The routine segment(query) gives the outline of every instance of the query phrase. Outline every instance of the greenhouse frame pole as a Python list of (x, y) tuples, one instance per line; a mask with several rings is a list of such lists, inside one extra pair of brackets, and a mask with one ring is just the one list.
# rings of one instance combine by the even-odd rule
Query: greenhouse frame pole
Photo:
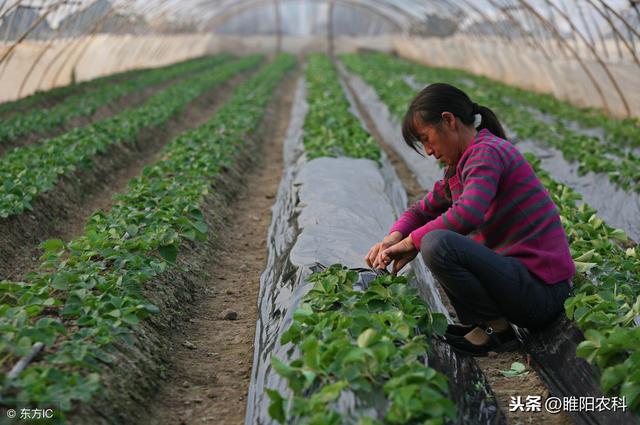
[[(511, 36), (498, 25), (484, 13), (481, 9), (477, 7), (470, 1), (465, 0), (461, 0), (463, 4), (471, 9), (475, 12), (491, 26), (497, 35), (499, 35), (504, 38), (510, 43), (512, 42)], [(481, 33), (476, 35), (482, 35)]]
[[(88, 50), (90, 45), (94, 41), (89, 39), (83, 48), (81, 52), (77, 57), (72, 67), (75, 70), (82, 59)], [(115, 12), (115, 9), (111, 9), (111, 11), (102, 18), (100, 24), (99, 29), (97, 26), (88, 37), (92, 37), (103, 28), (106, 22), (108, 16)], [(119, 21), (120, 25), (118, 28), (120, 31), (125, 24)], [(136, 53), (140, 50), (140, 47), (137, 48)], [(57, 81), (58, 76), (53, 82)]]
[[(233, 17), (241, 13), (263, 4), (268, 3), (269, 0), (245, 0), (237, 3), (234, 7), (235, 8), (228, 11), (223, 11), (222, 13), (211, 18), (206, 25), (205, 30), (212, 31), (217, 27)], [(392, 26), (399, 31), (403, 31), (403, 27), (398, 20), (389, 15), (384, 11), (363, 3), (346, 0), (332, 0), (333, 2), (337, 2), (358, 9), (358, 8), (369, 11), (387, 21)], [(311, 0), (317, 3), (325, 3), (325, 0)], [(288, 0), (291, 1), (303, 1), (301, 0)]]
[(588, 68), (576, 50), (570, 44), (563, 40), (557, 29), (550, 24), (544, 17), (539, 14), (527, 3), (523, 0), (519, 0), (521, 4), (529, 10), (545, 25), (554, 33), (557, 35), (558, 39), (562, 41), (579, 63), (591, 81), (599, 95), (606, 111), (610, 113), (611, 112), (609, 108), (608, 103), (600, 85), (598, 83), (595, 77)]
[(24, 0), (18, 0), (17, 2), (7, 8), (0, 16), (0, 21), (4, 19), (14, 8), (17, 9), (21, 4)]
[(276, 53), (280, 53), (282, 50), (282, 39), (283, 33), (282, 24), (282, 20), (279, 0), (274, 0), (275, 15), (276, 35)]
[[(598, 8), (592, 0), (586, 0), (603, 18), (607, 21), (617, 37), (619, 37), (622, 42), (631, 54), (636, 64), (640, 65), (640, 60), (637, 55), (635, 51), (635, 46), (631, 45), (622, 34), (618, 30), (608, 14), (606, 14)], [(630, 41), (633, 42), (631, 38), (630, 36)]]
[(333, 14), (334, 8), (334, 0), (328, 0), (327, 24), (328, 49), (328, 53), (330, 57), (334, 58), (335, 54), (334, 49), (334, 29), (333, 20), (334, 12)]
[(605, 56), (606, 59), (610, 59), (611, 55), (609, 54), (604, 35), (601, 28), (597, 23), (595, 17), (592, 16), (592, 18), (593, 24), (596, 29), (601, 44), (604, 52)]
[(2, 64), (13, 52), (19, 44), (21, 44), (34, 29), (43, 22), (50, 13), (62, 5), (66, 3), (66, 0), (63, 0), (49, 7), (46, 12), (41, 15), (9, 48), (0, 58), (0, 64)]
[[(604, 0), (599, 0), (599, 1), (605, 9), (609, 11), (620, 20), (621, 20), (624, 25), (625, 25), (629, 32), (635, 34), (636, 37), (640, 38), (640, 32), (633, 27), (627, 20), (614, 9), (609, 6)], [(638, 12), (637, 5), (638, 1), (634, 2), (634, 9)]]
[[(622, 60), (623, 59), (623, 55), (622, 50), (620, 46), (620, 43), (617, 37), (613, 37), (613, 38), (615, 42), (615, 46), (618, 53), (618, 59)], [(609, 13), (605, 8), (605, 13), (610, 17)]]
[[(622, 102), (628, 117), (631, 117), (631, 111), (628, 102), (616, 80), (607, 66), (592, 45), (587, 45), (589, 49), (595, 57), (596, 60), (604, 70), (619, 96)], [(583, 34), (579, 32), (573, 23), (564, 12), (559, 11), (562, 17), (567, 20), (572, 29), (585, 44), (588, 43)], [(541, 16), (524, 0), (520, 0), (522, 4), (526, 5), (542, 22), (548, 23), (545, 18)], [(550, 0), (544, 0), (552, 7), (558, 9)], [(552, 27), (555, 32), (557, 33), (557, 28)], [(610, 111), (607, 103), (607, 110)]]
[[(111, 9), (108, 13), (103, 16), (95, 25), (92, 31), (85, 34), (81, 34), (76, 41), (70, 44), (65, 59), (63, 60), (52, 81), (52, 85), (55, 86), (63, 72), (65, 66), (72, 58), (74, 53), (80, 48), (82, 56), (86, 50), (86, 47), (91, 44), (91, 37), (100, 31), (104, 25), (105, 21), (115, 13), (115, 9)], [(76, 63), (74, 63), (74, 67), (78, 64)]]
[(521, 24), (511, 13), (509, 10), (509, 7), (501, 7), (493, 0), (488, 0), (491, 5), (495, 7), (499, 10), (506, 16), (509, 21), (513, 23), (522, 36), (526, 43), (533, 47), (535, 49), (539, 50), (542, 54), (547, 60), (551, 60), (549, 55), (546, 50), (542, 45), (543, 44), (537, 42), (536, 38), (527, 33), (525, 28)]
[[(63, 30), (66, 30), (70, 23), (70, 21), (66, 21), (64, 25), (60, 25), (57, 27), (53, 36), (49, 38), (47, 44), (43, 47), (34, 60), (29, 69), (25, 74), (23, 78), (20, 86), (18, 92), (18, 98), (22, 97), (22, 94), (25, 87), (33, 72), (34, 72), (37, 65), (42, 59), (46, 53), (53, 45), (59, 38), (58, 36), (62, 33)], [(64, 6), (70, 6), (70, 2), (66, 2)], [(40, 89), (36, 86), (36, 90)]]

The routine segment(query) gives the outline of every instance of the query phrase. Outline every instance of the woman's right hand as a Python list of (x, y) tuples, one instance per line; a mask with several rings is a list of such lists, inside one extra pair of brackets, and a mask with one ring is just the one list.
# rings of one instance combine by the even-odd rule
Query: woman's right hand
[(382, 259), (381, 255), (384, 250), (394, 245), (403, 240), (403, 236), (401, 232), (396, 231), (386, 236), (381, 242), (375, 244), (369, 251), (365, 259), (365, 260), (369, 267), (374, 268), (381, 269), (385, 269), (388, 265)]

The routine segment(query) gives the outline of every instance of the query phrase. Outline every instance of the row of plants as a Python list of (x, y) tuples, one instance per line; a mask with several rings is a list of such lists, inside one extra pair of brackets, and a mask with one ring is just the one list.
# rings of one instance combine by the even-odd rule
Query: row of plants
[(640, 412), (640, 329), (638, 319), (640, 315), (640, 249), (636, 246), (629, 246), (626, 234), (619, 229), (614, 229), (597, 216), (596, 211), (581, 201), (581, 196), (570, 188), (553, 180), (539, 165), (540, 161), (532, 155), (526, 154), (528, 159), (560, 210), (561, 220), (567, 234), (571, 251), (578, 273), (574, 279), (575, 294), (565, 301), (565, 310), (568, 317), (573, 320), (584, 333), (585, 340), (577, 346), (577, 355), (598, 366), (602, 373), (600, 381), (602, 389), (607, 393), (626, 397), (628, 407), (635, 412)]
[(41, 143), (14, 149), (0, 159), (0, 179), (3, 183), (0, 187), (0, 218), (22, 213), (26, 209), (32, 208), (32, 202), (40, 194), (51, 189), (62, 175), (66, 175), (75, 171), (77, 167), (91, 165), (93, 159), (97, 154), (106, 152), (110, 145), (121, 143), (131, 143), (136, 141), (141, 130), (159, 127), (176, 115), (191, 101), (206, 91), (243, 71), (257, 66), (263, 57), (254, 55), (223, 64), (217, 67), (203, 71), (192, 77), (181, 81), (153, 95), (142, 106), (124, 111), (112, 117), (81, 128), (76, 128), (62, 135)]
[[(141, 321), (160, 310), (143, 297), (142, 290), (148, 282), (170, 268), (175, 268), (180, 246), (190, 240), (196, 243), (207, 239), (209, 231), (201, 208), (205, 199), (215, 188), (211, 184), (226, 168), (234, 166), (240, 151), (244, 149), (260, 122), (276, 85), (296, 63), (292, 55), (280, 55), (237, 89), (230, 100), (205, 124), (178, 137), (163, 149), (160, 162), (145, 168), (141, 176), (131, 181), (127, 192), (116, 196), (114, 205), (108, 212), (96, 211), (89, 220), (83, 234), (66, 244), (59, 240), (49, 240), (42, 245), (45, 251), (40, 270), (27, 276), (24, 282), (0, 282), (0, 381), (3, 403), (8, 406), (19, 404), (43, 406), (55, 401), (60, 412), (72, 410), (74, 401), (88, 402), (102, 390), (101, 375), (104, 365), (112, 362), (114, 341), (131, 341)], [(35, 342), (45, 343), (44, 354), (12, 380), (7, 377), (7, 371), (20, 358), (28, 353)]]
[(325, 156), (332, 157), (345, 156), (359, 158), (368, 158), (378, 162), (380, 158), (380, 148), (373, 138), (363, 129), (357, 118), (349, 112), (350, 105), (344, 94), (339, 82), (336, 70), (328, 55), (314, 54), (309, 56), (306, 72), (306, 78), (309, 108), (305, 121), (304, 144), (306, 153), (309, 159)]
[(102, 81), (98, 88), (92, 91), (79, 93), (68, 97), (51, 108), (35, 109), (14, 115), (5, 120), (0, 128), (0, 144), (9, 142), (26, 135), (34, 133), (39, 134), (64, 126), (73, 118), (81, 116), (92, 116), (98, 108), (129, 94), (170, 80), (180, 76), (215, 66), (230, 59), (228, 55), (199, 58), (160, 68), (148, 70), (130, 79), (114, 83), (109, 79)]
[[(285, 378), (292, 393), (291, 398), (272, 389), (266, 390), (270, 400), (269, 415), (280, 423), (326, 424), (358, 423), (363, 424), (383, 423), (360, 412), (375, 408), (386, 423), (412, 423), (441, 424), (456, 417), (455, 405), (448, 397), (448, 380), (444, 375), (425, 365), (430, 338), (445, 333), (447, 322), (443, 314), (432, 314), (427, 305), (403, 277), (387, 276), (378, 277), (363, 290), (353, 287), (359, 275), (338, 264), (308, 277), (313, 286), (294, 313), (293, 322), (281, 338), (281, 344), (290, 344), (289, 356), (297, 351), (296, 359), (287, 362), (272, 356), (271, 364), (275, 371)], [(379, 160), (381, 153), (379, 145), (362, 127), (358, 119), (351, 112), (332, 61), (325, 55), (311, 55), (309, 59), (306, 72), (309, 109), (304, 124), (304, 146), (308, 158), (346, 156)], [(338, 407), (339, 399), (356, 395), (358, 412), (348, 412)]]
[[(568, 237), (572, 255), (578, 271), (574, 280), (575, 294), (566, 301), (565, 308), (567, 314), (584, 332), (586, 340), (579, 345), (577, 355), (597, 365), (602, 372), (601, 382), (603, 390), (608, 393), (625, 396), (630, 407), (636, 411), (640, 410), (640, 333), (637, 320), (640, 315), (640, 249), (630, 242), (624, 231), (612, 228), (596, 215), (596, 211), (584, 203), (579, 203), (581, 196), (570, 188), (553, 180), (540, 166), (540, 161), (528, 153), (527, 158), (550, 193), (560, 212), (562, 222)], [(371, 57), (352, 56), (344, 57), (348, 67), (357, 73), (376, 90), (382, 101), (389, 105), (396, 118), (401, 118), (414, 92), (403, 80), (396, 78), (397, 67), (382, 68), (376, 57), (376, 65), (369, 61)], [(493, 90), (478, 85), (475, 99), (483, 98), (478, 92)]]
[[(268, 409), (271, 417), (281, 423), (326, 424), (358, 423), (362, 425), (419, 423), (426, 424), (442, 424), (456, 418), (455, 404), (447, 397), (448, 381), (444, 375), (425, 365), (430, 338), (444, 333), (448, 324), (444, 315), (430, 312), (428, 305), (420, 298), (416, 289), (408, 285), (405, 277), (388, 275), (378, 277), (363, 290), (353, 286), (358, 279), (357, 273), (338, 264), (307, 278), (313, 285), (295, 312), (291, 326), (281, 337), (281, 344), (291, 343), (299, 352), (299, 357), (288, 364), (272, 356), (271, 365), (286, 380), (294, 396), (287, 399), (275, 390), (267, 389), (271, 403)], [(382, 413), (383, 421), (367, 417), (352, 418), (337, 408), (336, 401), (346, 394), (353, 394), (360, 400), (370, 401), (371, 405), (360, 405), (355, 409), (362, 411), (373, 408)]]
[[(524, 104), (532, 106), (543, 113), (552, 115), (560, 120), (577, 123), (586, 128), (594, 129), (601, 128), (605, 131), (605, 138), (609, 146), (617, 147), (619, 146), (640, 147), (640, 121), (636, 118), (615, 119), (605, 114), (602, 110), (594, 108), (579, 108), (567, 102), (562, 101), (548, 94), (543, 94), (501, 84), (506, 94)], [(494, 81), (487, 79), (482, 79), (486, 81)]]
[(0, 103), (0, 114), (6, 114), (25, 110), (29, 108), (41, 106), (49, 102), (59, 100), (83, 90), (89, 91), (98, 89), (104, 85), (131, 78), (147, 71), (147, 69), (135, 69), (92, 79), (63, 86), (57, 87), (47, 90), (39, 90), (28, 96), (16, 100)]
[[(415, 63), (381, 54), (346, 55), (342, 58), (349, 69), (363, 76), (368, 81), (381, 72), (387, 72), (391, 80), (386, 82), (384, 90), (388, 91), (399, 89), (405, 93), (402, 99), (398, 98), (389, 107), (396, 113), (406, 108), (414, 91), (406, 84), (404, 77), (408, 74), (423, 82), (439, 81), (448, 82), (459, 87), (465, 85), (464, 89), (476, 103), (488, 105), (515, 131), (520, 138), (540, 141), (561, 151), (565, 159), (579, 163), (578, 171), (582, 174), (589, 172), (606, 173), (613, 184), (625, 190), (640, 192), (640, 156), (625, 148), (619, 140), (602, 143), (597, 137), (576, 132), (561, 119), (556, 119), (552, 124), (546, 122), (530, 109), (549, 112), (548, 104), (552, 103), (546, 95), (541, 95), (505, 85), (487, 78), (473, 75), (460, 70), (424, 67)], [(555, 101), (566, 110), (574, 109), (578, 115), (580, 111), (570, 105)], [(631, 129), (630, 124), (620, 124), (622, 128)], [(608, 122), (623, 122), (608, 118)], [(474, 84), (467, 84), (470, 79)]]

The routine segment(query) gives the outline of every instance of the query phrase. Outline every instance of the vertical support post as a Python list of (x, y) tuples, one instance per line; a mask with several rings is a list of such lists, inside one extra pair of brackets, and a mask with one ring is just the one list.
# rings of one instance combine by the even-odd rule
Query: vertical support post
[(584, 11), (580, 2), (576, 1), (575, 4), (580, 18), (583, 26), (584, 26), (585, 32), (588, 38), (589, 42), (590, 45), (595, 47), (596, 44), (590, 28), (585, 16)]
[(275, 15), (276, 35), (276, 53), (280, 53), (282, 50), (282, 38), (283, 32), (282, 23), (282, 19), (279, 0), (274, 0)]
[(334, 0), (329, 0), (328, 4), (327, 23), (328, 50), (329, 55), (333, 58), (335, 54), (334, 43), (334, 24), (333, 20), (334, 12), (333, 14), (334, 8)]
[[(590, 50), (605, 73), (622, 101), (627, 117), (631, 117), (631, 111), (628, 103), (618, 83), (604, 62), (596, 51), (594, 46), (589, 45), (583, 34), (579, 31), (571, 20), (570, 17), (560, 11), (557, 6), (552, 3), (551, 0), (545, 0), (545, 2), (555, 9), (567, 22), (573, 31)], [(607, 100), (600, 86), (595, 78), (577, 52), (574, 50), (573, 52), (576, 59), (584, 69), (600, 95), (605, 111), (611, 112), (608, 105)], [(558, 29), (550, 24), (549, 21), (542, 16), (525, 0), (519, 0), (521, 4), (545, 26), (549, 28), (556, 35), (560, 36)]]
[(591, 16), (594, 23), (594, 27), (596, 28), (606, 59), (609, 59), (610, 57), (606, 43), (606, 41), (601, 28), (595, 20), (595, 17)]
[(633, 7), (636, 12), (636, 14), (640, 20), (640, 9), (638, 5), (640, 2), (640, 1), (636, 0), (629, 0), (629, 3), (631, 7)]
[[(623, 60), (623, 55), (619, 40), (615, 33), (614, 34), (614, 38), (613, 36), (615, 42), (616, 50), (618, 54), (618, 58), (619, 60)], [(611, 20), (608, 10), (605, 9), (604, 13), (605, 12), (607, 19)], [(612, 30), (614, 28), (613, 24), (612, 26)]]

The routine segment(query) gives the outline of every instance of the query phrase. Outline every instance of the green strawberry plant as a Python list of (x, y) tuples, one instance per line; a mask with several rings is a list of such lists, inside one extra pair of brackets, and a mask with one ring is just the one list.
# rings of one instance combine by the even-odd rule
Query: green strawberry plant
[(362, 423), (372, 424), (383, 423), (370, 418), (346, 418), (347, 412), (340, 412), (335, 403), (343, 394), (355, 394), (360, 401), (369, 400), (372, 405), (358, 406), (359, 409), (375, 408), (382, 411), (384, 423), (395, 424), (415, 423), (442, 424), (456, 417), (455, 404), (447, 397), (448, 387), (447, 377), (424, 364), (431, 336), (445, 334), (447, 322), (443, 314), (430, 312), (427, 304), (420, 298), (416, 289), (408, 285), (405, 277), (388, 275), (376, 278), (364, 291), (353, 287), (359, 275), (337, 264), (308, 278), (313, 285), (295, 312), (291, 326), (281, 337), (281, 343), (297, 348), (300, 354), (298, 358), (288, 363), (272, 356), (271, 363), (276, 372), (285, 378), (293, 394), (288, 400), (276, 390), (267, 389), (271, 403), (269, 409), (271, 417), (281, 423), (324, 424)]
[[(211, 120), (200, 127), (182, 134), (163, 149), (160, 162), (145, 168), (141, 176), (131, 181), (127, 192), (116, 196), (115, 203), (108, 212), (96, 211), (89, 220), (82, 235), (67, 243), (53, 239), (44, 243), (43, 262), (39, 270), (27, 276), (24, 282), (0, 282), (0, 396), (6, 405), (24, 404), (41, 405), (56, 400), (61, 413), (71, 410), (76, 402), (89, 403), (102, 389), (103, 366), (112, 362), (114, 343), (131, 342), (140, 322), (150, 315), (158, 313), (160, 309), (143, 298), (142, 290), (153, 278), (176, 266), (181, 246), (186, 241), (201, 243), (210, 233), (201, 209), (206, 196), (217, 189), (211, 185), (225, 169), (234, 165), (240, 151), (247, 148), (248, 140), (258, 127), (276, 85), (296, 63), (292, 55), (281, 55), (236, 89), (232, 97)], [(43, 354), (14, 379), (8, 379), (7, 372), (16, 361), (27, 353), (34, 342), (43, 342), (46, 346)], [(227, 69), (236, 72), (246, 66), (255, 66), (259, 58), (251, 57)], [(219, 71), (211, 71), (216, 77), (204, 81), (213, 81), (222, 76)], [(193, 92), (192, 86), (182, 86), (184, 90)]]
[[(71, 84), (65, 86), (55, 87), (48, 90), (39, 90), (31, 95), (16, 100), (0, 103), (0, 114), (6, 114), (16, 112), (24, 112), (30, 108), (33, 108), (51, 101), (61, 100), (75, 93), (79, 93), (82, 89), (87, 92), (98, 90), (107, 85), (127, 80), (148, 71), (150, 69), (136, 69), (113, 74), (111, 74), (93, 79)], [(193, 60), (199, 60), (202, 58), (197, 58)]]
[(239, 72), (254, 67), (262, 60), (260, 56), (250, 56), (206, 70), (155, 94), (142, 106), (124, 111), (115, 116), (69, 132), (45, 142), (16, 149), (0, 158), (0, 219), (21, 213), (26, 209), (31, 209), (33, 200), (41, 193), (52, 189), (61, 176), (73, 173), (78, 167), (90, 165), (96, 154), (106, 152), (110, 145), (120, 143), (131, 143), (136, 141), (140, 131), (146, 128), (160, 127), (177, 114), (191, 101), (209, 89), (231, 78)]
[(70, 96), (51, 108), (39, 108), (16, 114), (5, 120), (0, 127), (0, 144), (12, 141), (22, 136), (33, 133), (42, 133), (58, 127), (62, 127), (73, 118), (79, 116), (92, 116), (99, 106), (105, 105), (133, 92), (138, 91), (195, 71), (200, 71), (219, 64), (229, 59), (228, 55), (217, 56), (201, 58), (180, 63), (161, 68), (148, 70), (133, 78), (120, 82), (105, 81), (95, 90)]
[(309, 109), (304, 124), (304, 141), (305, 151), (309, 159), (325, 156), (332, 157), (345, 156), (357, 158), (368, 158), (376, 161), (380, 160), (380, 148), (373, 138), (364, 130), (356, 117), (349, 111), (350, 105), (340, 85), (335, 67), (327, 55), (314, 54), (309, 57), (306, 73)]
[(540, 168), (539, 161), (531, 155), (526, 156), (559, 208), (562, 222), (568, 237), (573, 258), (579, 272), (574, 280), (575, 294), (565, 301), (566, 314), (584, 331), (585, 340), (577, 347), (577, 355), (597, 365), (602, 372), (601, 385), (605, 392), (626, 397), (628, 407), (636, 412), (640, 410), (640, 358), (637, 353), (640, 348), (640, 329), (636, 321), (640, 313), (640, 250), (637, 246), (625, 248), (628, 238), (624, 232), (609, 226), (595, 214), (595, 210), (583, 203), (578, 206), (581, 196), (569, 188), (552, 180), (548, 174)]

